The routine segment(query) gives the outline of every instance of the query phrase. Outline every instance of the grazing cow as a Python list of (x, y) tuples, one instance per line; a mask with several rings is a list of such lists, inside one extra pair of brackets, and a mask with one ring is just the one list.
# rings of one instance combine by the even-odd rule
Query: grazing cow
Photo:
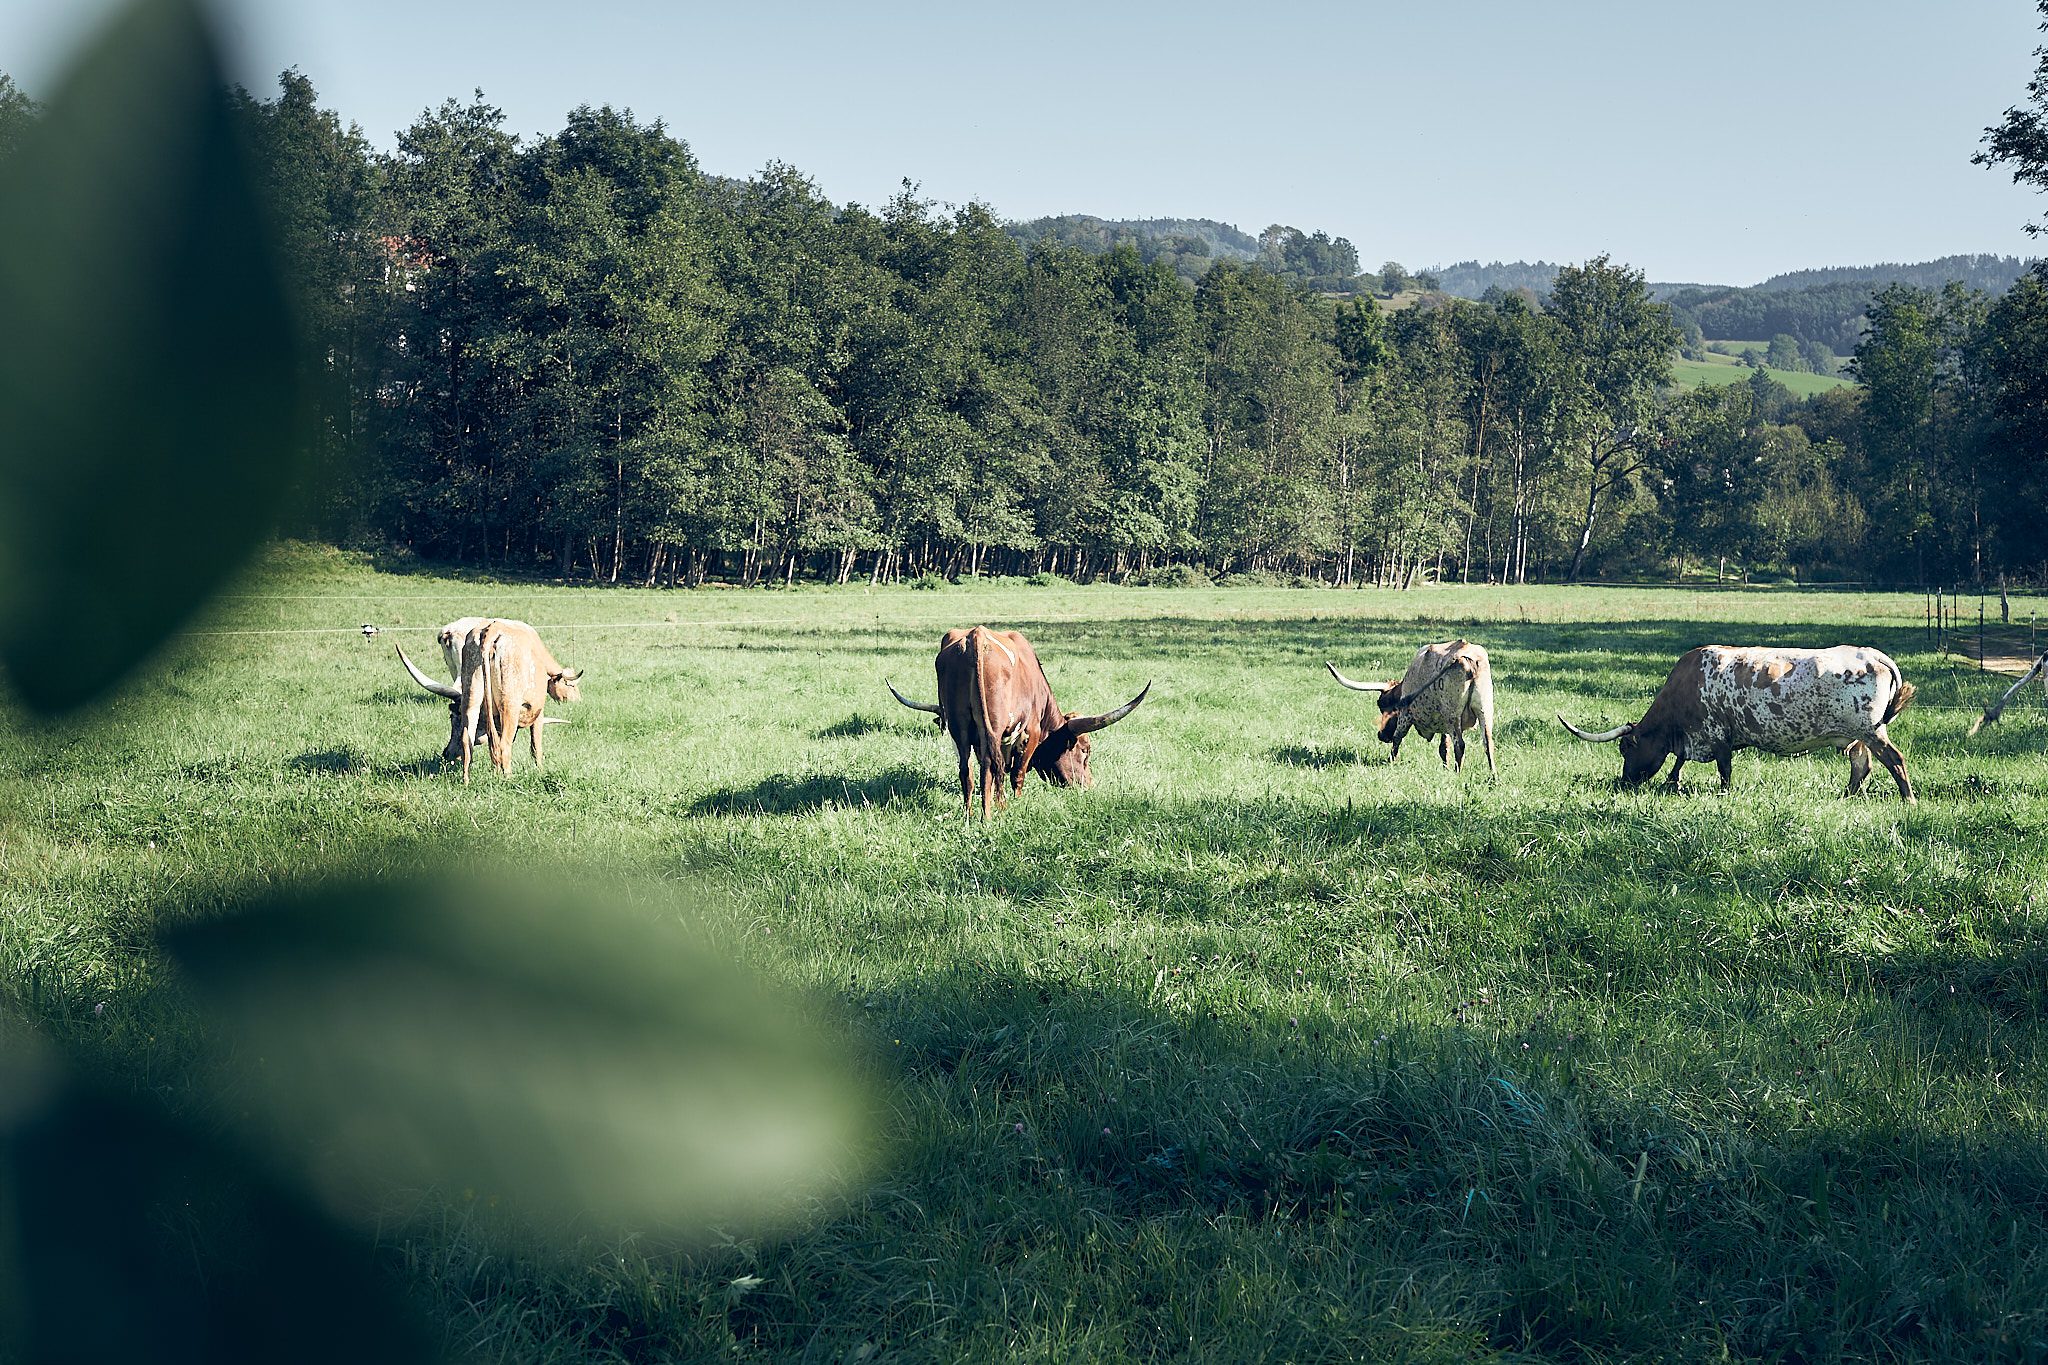
[(1885, 729), (1915, 694), (1893, 660), (1878, 650), (1844, 645), (1820, 650), (1710, 646), (1695, 648), (1681, 657), (1640, 721), (1592, 734), (1559, 717), (1570, 733), (1589, 742), (1619, 741), (1624, 764), (1621, 782), (1633, 786), (1654, 778), (1668, 755), (1677, 758), (1668, 783), (1675, 791), (1685, 762), (1714, 760), (1724, 791), (1730, 787), (1733, 752), (1750, 747), (1788, 756), (1830, 747), (1847, 751), (1851, 762), (1847, 797), (1861, 792), (1873, 753), (1894, 778), (1903, 803), (1916, 802), (1901, 753), (1892, 743)]
[(1057, 785), (1092, 787), (1089, 734), (1122, 720), (1145, 699), (1151, 683), (1130, 701), (1108, 713), (1091, 716), (1061, 712), (1034, 651), (1021, 633), (977, 627), (944, 635), (935, 662), (939, 701), (936, 706), (911, 701), (887, 683), (890, 691), (905, 707), (934, 714), (936, 724), (950, 734), (956, 746), (963, 806), (970, 814), (969, 753), (978, 758), (983, 818), (988, 819), (992, 802), (1003, 805), (1002, 777), (1007, 773), (1012, 792), (1020, 791), (1025, 772), (1034, 771)]
[(1331, 662), (1326, 664), (1334, 679), (1349, 689), (1378, 693), (1381, 716), (1377, 737), (1391, 745), (1390, 760), (1397, 758), (1401, 741), (1410, 729), (1438, 741), (1440, 757), (1447, 767), (1453, 763), (1448, 749), (1455, 738), (1455, 770), (1461, 772), (1466, 748), (1465, 731), (1477, 725), (1491, 774), (1497, 776), (1493, 738), (1494, 702), (1488, 655), (1483, 648), (1461, 639), (1420, 649), (1401, 680), (1382, 683), (1359, 683), (1344, 677)]
[(450, 737), (442, 753), (447, 761), (461, 761), (467, 783), (473, 746), (488, 741), (494, 767), (509, 772), (511, 742), (519, 728), (528, 728), (537, 769), (542, 763), (542, 730), (545, 724), (569, 723), (563, 718), (542, 715), (545, 700), (576, 701), (581, 673), (562, 669), (526, 622), (488, 618), (463, 618), (442, 629), (439, 639), (459, 686), (442, 685), (425, 676), (399, 648), (400, 660), (419, 686), (450, 701)]

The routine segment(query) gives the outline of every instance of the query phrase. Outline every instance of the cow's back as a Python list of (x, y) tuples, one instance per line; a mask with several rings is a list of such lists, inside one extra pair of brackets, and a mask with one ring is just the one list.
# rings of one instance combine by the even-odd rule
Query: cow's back
[(973, 655), (968, 646), (969, 629), (953, 629), (943, 635), (935, 660), (935, 669), (939, 710), (937, 720), (940, 726), (956, 738), (971, 738), (973, 708), (970, 697), (977, 684)]
[(508, 709), (523, 719), (523, 712), (538, 712), (544, 707), (548, 677), (560, 670), (530, 624), (514, 620), (500, 619), (488, 621), (472, 634), (485, 667), (483, 671), (489, 706)]
[(451, 680), (460, 683), (462, 668), (462, 655), (465, 640), (494, 618), (468, 617), (451, 622), (440, 631), (439, 640)]
[(1756, 748), (1779, 754), (1795, 754), (1867, 740), (1876, 735), (1910, 694), (1895, 662), (1880, 650), (1846, 645), (1822, 649), (1708, 646), (1699, 650), (1699, 736), (1709, 747)]
[(1490, 663), (1484, 649), (1461, 639), (1420, 649), (1403, 677), (1400, 690), (1401, 702), (1414, 729), (1426, 737), (1463, 730), (1472, 725), (1490, 722), (1492, 710)]

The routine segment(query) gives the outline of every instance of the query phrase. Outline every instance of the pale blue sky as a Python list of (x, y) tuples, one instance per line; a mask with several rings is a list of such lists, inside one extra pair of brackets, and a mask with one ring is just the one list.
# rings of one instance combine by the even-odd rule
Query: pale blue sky
[[(803, 169), (832, 199), (879, 203), (907, 176), (940, 201), (984, 200), (1006, 218), (1065, 212), (1222, 218), (1254, 233), (1273, 220), (1350, 237), (1369, 268), (1390, 256), (1414, 268), (1463, 258), (1580, 260), (1605, 250), (1661, 279), (1751, 283), (1784, 269), (1985, 252), (2047, 252), (2020, 231), (2048, 203), (1967, 162), (1983, 129), (2024, 94), (2040, 17), (2026, 0), (1782, 0), (1778, 3), (1305, 3), (1285, 8), (1036, 1), (999, 10), (935, 4), (708, 5), (637, 0), (232, 0), (242, 70), (266, 91), (278, 70), (294, 64), (381, 148), (426, 107), (481, 86), (518, 133), (551, 132), (577, 103), (624, 105), (689, 141), (706, 170), (740, 176), (778, 159)], [(102, 0), (0, 0), (0, 65), (36, 94)]]

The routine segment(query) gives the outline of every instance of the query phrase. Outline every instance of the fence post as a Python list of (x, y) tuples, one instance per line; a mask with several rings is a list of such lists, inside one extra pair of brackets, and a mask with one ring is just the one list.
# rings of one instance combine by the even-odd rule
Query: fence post
[(1986, 663), (1984, 643), (1985, 631), (1985, 604), (1980, 597), (1979, 626), (1978, 634), (1979, 661), (1980, 671), (1984, 671), (1987, 667)]

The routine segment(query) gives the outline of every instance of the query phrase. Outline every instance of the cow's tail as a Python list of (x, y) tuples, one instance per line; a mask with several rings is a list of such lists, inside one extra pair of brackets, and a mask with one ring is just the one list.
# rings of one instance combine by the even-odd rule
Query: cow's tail
[(497, 711), (502, 691), (501, 670), (496, 667), (496, 652), (500, 637), (494, 629), (483, 635), (482, 667), (484, 702), (483, 710), (492, 753), (495, 760), (502, 740), (502, 720)]
[(1896, 686), (1895, 692), (1880, 722), (1887, 725), (1902, 712), (1916, 694), (1915, 686), (1903, 678), (1895, 663), (1891, 663), (1891, 670)]

